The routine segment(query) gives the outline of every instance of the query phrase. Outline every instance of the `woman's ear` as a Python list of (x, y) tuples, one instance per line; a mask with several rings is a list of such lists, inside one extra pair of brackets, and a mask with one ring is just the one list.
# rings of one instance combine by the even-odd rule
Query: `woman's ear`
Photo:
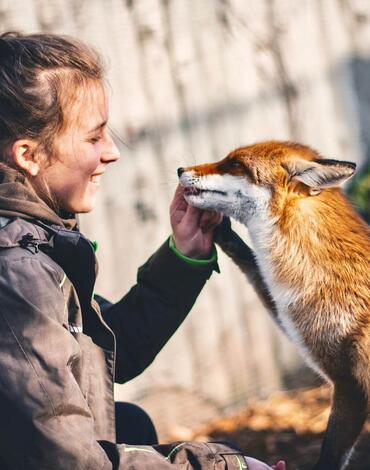
[(351, 162), (326, 159), (320, 159), (311, 161), (298, 158), (284, 163), (283, 166), (288, 173), (291, 181), (298, 181), (317, 191), (327, 188), (333, 187), (337, 187), (351, 177), (354, 173), (356, 168), (356, 164)]
[(11, 148), (11, 153), (12, 159), (16, 166), (24, 171), (29, 175), (35, 177), (39, 172), (40, 168), (40, 164), (36, 158), (36, 150), (38, 145), (35, 141), (28, 139), (21, 139), (14, 142)]

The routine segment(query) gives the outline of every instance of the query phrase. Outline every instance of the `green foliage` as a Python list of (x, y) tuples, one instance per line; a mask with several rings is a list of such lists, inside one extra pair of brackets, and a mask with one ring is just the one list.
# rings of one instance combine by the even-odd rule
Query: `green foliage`
[(367, 168), (363, 169), (354, 179), (352, 184), (349, 188), (348, 192), (350, 196), (355, 203), (366, 216), (370, 217), (370, 165), (368, 165)]

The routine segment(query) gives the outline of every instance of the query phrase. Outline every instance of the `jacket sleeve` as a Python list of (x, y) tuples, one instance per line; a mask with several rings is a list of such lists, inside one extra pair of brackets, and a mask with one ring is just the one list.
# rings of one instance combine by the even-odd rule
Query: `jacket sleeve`
[[(71, 364), (80, 353), (78, 343), (64, 326), (65, 305), (63, 295), (59, 287), (60, 275), (49, 266), (35, 259), (25, 258), (10, 262), (1, 260), (0, 265), (0, 468), (11, 470), (64, 470), (68, 469), (81, 470), (127, 470), (133, 468), (140, 470), (155, 469), (159, 470), (182, 469), (237, 469), (238, 452), (226, 446), (214, 444), (185, 443), (151, 447), (118, 445), (108, 442), (95, 440), (93, 419), (86, 401), (71, 371)], [(228, 458), (232, 458), (230, 465), (225, 464)]]
[(99, 299), (103, 317), (115, 334), (117, 343), (116, 381), (120, 383), (127, 381), (140, 374), (151, 362), (180, 325), (192, 307), (201, 290), (214, 269), (218, 269), (217, 262), (208, 265), (194, 266), (189, 264), (182, 260), (168, 247), (168, 239), (149, 259), (138, 271), (137, 284), (120, 301), (112, 305)]

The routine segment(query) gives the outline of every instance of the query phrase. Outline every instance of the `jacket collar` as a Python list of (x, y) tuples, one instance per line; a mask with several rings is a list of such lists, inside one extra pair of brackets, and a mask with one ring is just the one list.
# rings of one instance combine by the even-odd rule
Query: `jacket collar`
[(21, 247), (35, 254), (40, 250), (46, 254), (61, 267), (84, 300), (90, 301), (93, 290), (98, 268), (93, 246), (89, 240), (82, 235), (79, 231), (67, 229), (59, 225), (47, 224), (39, 220), (30, 221), (18, 218), (11, 219), (1, 218), (0, 223), (0, 249), (5, 248)]
[(30, 182), (23, 173), (0, 162), (0, 217), (6, 217), (10, 218), (19, 217), (28, 220), (38, 219), (50, 224), (59, 225), (68, 228), (74, 228), (77, 224), (75, 214), (58, 213), (50, 207), (38, 196)]

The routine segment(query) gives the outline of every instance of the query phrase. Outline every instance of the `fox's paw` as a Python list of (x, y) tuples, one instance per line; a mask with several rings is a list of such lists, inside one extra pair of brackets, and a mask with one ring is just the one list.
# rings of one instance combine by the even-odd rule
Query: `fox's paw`
[(231, 222), (229, 217), (224, 216), (222, 221), (216, 228), (214, 234), (214, 240), (216, 244), (222, 245), (222, 243), (227, 241), (230, 240), (232, 234), (234, 233), (231, 226)]

